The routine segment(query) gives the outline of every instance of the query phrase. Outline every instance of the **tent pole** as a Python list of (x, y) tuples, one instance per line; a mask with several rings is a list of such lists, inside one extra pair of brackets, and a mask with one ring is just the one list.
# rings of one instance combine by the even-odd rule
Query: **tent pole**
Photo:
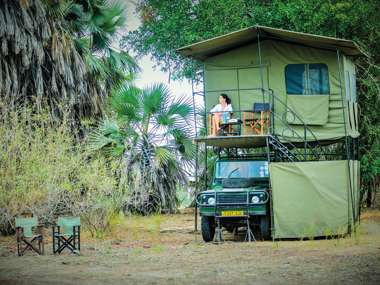
[(258, 33), (257, 31), (258, 50), (259, 59), (260, 71), (261, 87), (263, 103), (265, 103), (264, 89), (264, 85), (263, 70), (261, 52), (260, 35), (260, 31), (261, 30), (257, 29)]
[[(204, 116), (204, 121), (206, 132), (206, 136), (208, 135), (207, 116), (207, 104), (206, 100), (205, 81), (205, 64), (203, 64), (202, 75), (203, 90), (204, 104), (204, 108), (206, 111), (205, 118)], [(207, 173), (208, 169), (207, 164), (207, 144), (205, 141), (205, 178), (204, 176), (205, 182), (205, 187), (207, 190)]]
[[(196, 142), (196, 146), (195, 163), (195, 191), (194, 195), (195, 199), (194, 212), (194, 222), (195, 220), (194, 227), (194, 231), (197, 232), (198, 224), (197, 226), (198, 218), (197, 220), (198, 212), (198, 211), (196, 199), (198, 192), (198, 142)], [(195, 103), (195, 99), (194, 80), (194, 74), (191, 80), (192, 88), (193, 112), (194, 114), (194, 118), (195, 137), (197, 137), (197, 116)]]
[[(342, 105), (343, 117), (344, 124), (345, 138), (345, 143), (346, 155), (348, 174), (348, 183), (349, 187), (348, 192), (348, 200), (350, 200), (352, 205), (348, 205), (348, 230), (349, 234), (351, 234), (352, 228), (351, 229), (352, 219), (355, 224), (355, 221), (351, 218), (356, 216), (355, 215), (355, 211), (353, 203), (352, 187), (351, 178), (350, 156), (348, 145), (347, 125), (346, 118), (346, 110), (345, 112), (346, 105), (345, 100), (343, 95), (342, 82), (342, 81), (341, 58), (339, 49), (336, 50), (338, 64), (339, 78), (340, 92)], [(350, 214), (350, 206), (351, 207), (352, 217)], [(356, 232), (355, 225), (354, 226), (354, 232)]]

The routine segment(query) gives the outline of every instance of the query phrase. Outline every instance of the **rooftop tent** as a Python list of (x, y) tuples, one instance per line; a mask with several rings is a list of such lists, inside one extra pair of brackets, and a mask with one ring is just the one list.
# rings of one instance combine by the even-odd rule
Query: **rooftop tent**
[[(355, 138), (359, 135), (357, 125), (357, 105), (355, 101), (353, 82), (347, 82), (354, 80), (355, 68), (350, 58), (362, 54), (354, 42), (346, 40), (277, 29), (261, 26), (255, 26), (183, 47), (178, 50), (181, 54), (204, 62), (204, 76), (205, 104), (206, 110), (210, 110), (212, 106), (216, 104), (220, 93), (226, 93), (231, 97), (234, 110), (249, 110), (255, 102), (270, 101), (269, 95), (262, 90), (272, 90), (279, 101), (272, 104), (276, 115), (274, 119), (275, 133), (293, 140), (298, 140), (294, 132), (302, 133), (303, 123), (307, 124), (318, 140), (332, 140), (339, 139), (347, 135)], [(288, 123), (293, 128), (289, 132)], [(287, 110), (293, 110), (297, 116)]]

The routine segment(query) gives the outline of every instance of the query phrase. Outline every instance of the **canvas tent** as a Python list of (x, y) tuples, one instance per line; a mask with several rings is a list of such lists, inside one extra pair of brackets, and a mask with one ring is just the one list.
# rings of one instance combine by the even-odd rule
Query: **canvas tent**
[(296, 112), (310, 128), (318, 140), (336, 140), (348, 135), (354, 138), (359, 136), (357, 123), (358, 111), (354, 86), (355, 82), (355, 67), (350, 58), (361, 54), (359, 48), (351, 41), (289, 31), (261, 26), (252, 27), (184, 47), (177, 50), (182, 54), (204, 62), (204, 80), (205, 104), (206, 110), (210, 110), (217, 102), (221, 91), (232, 97), (234, 111), (251, 109), (254, 102), (270, 102), (269, 93), (262, 90), (273, 90), (273, 94), (285, 104), (278, 102), (273, 103), (276, 116), (274, 124), (275, 131), (278, 135), (297, 140), (281, 120), (285, 118), (295, 132), (302, 133), (301, 122), (293, 115), (287, 111), (286, 106)]

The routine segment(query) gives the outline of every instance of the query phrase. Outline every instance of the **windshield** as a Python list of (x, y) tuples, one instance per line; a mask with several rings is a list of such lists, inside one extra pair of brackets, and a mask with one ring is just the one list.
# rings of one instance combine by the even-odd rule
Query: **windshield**
[(215, 176), (216, 179), (231, 178), (253, 178), (268, 177), (268, 161), (219, 161), (216, 163)]

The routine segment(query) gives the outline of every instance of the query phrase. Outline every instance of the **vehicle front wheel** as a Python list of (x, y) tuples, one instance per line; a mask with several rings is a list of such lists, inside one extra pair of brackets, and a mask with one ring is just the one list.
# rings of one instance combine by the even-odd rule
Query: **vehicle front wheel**
[(215, 221), (214, 217), (204, 216), (202, 216), (201, 219), (201, 225), (202, 237), (205, 242), (209, 242), (213, 240), (215, 232)]

